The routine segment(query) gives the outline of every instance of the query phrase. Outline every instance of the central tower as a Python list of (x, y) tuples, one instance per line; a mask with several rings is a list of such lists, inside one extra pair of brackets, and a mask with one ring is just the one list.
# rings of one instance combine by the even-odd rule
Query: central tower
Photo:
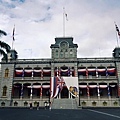
[(71, 37), (57, 37), (59, 38), (55, 38), (55, 44), (51, 44), (50, 49), (51, 47), (51, 55), (52, 59), (73, 59), (77, 58), (77, 51), (78, 45), (73, 43), (73, 38)]

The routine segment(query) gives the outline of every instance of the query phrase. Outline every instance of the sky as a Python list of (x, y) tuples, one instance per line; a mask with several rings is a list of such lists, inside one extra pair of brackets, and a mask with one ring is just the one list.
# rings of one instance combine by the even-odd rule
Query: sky
[[(73, 44), (78, 44), (77, 55), (78, 58), (88, 58), (93, 57), (91, 58), (104, 57), (112, 57), (112, 52), (114, 48), (120, 46), (120, 40), (117, 33), (115, 26), (115, 22), (119, 29), (120, 25), (120, 0), (0, 0), (0, 29), (7, 32), (7, 36), (1, 36), (0, 40), (7, 43), (14, 49), (18, 52), (18, 58), (21, 59), (51, 58), (51, 50), (50, 45), (55, 43), (55, 37), (63, 37), (65, 33), (65, 37), (74, 37)], [(13, 42), (12, 35), (14, 26), (15, 24), (15, 41)], [(67, 20), (66, 17), (63, 21), (63, 15), (67, 14)], [(65, 19), (65, 25), (63, 25), (64, 21)]]

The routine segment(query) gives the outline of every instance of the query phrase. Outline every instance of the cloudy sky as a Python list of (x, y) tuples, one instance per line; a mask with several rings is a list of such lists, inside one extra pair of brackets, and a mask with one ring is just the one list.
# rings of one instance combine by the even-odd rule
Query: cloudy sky
[[(5, 37), (0, 38), (1, 40), (7, 42), (12, 48), (12, 31), (15, 24), (15, 40), (13, 44), (13, 48), (17, 51), (20, 59), (24, 58), (51, 58), (51, 52), (50, 45), (55, 43), (55, 37), (63, 37), (64, 32), (63, 29), (63, 7), (65, 8), (65, 12), (67, 15), (68, 22), (66, 19), (65, 22), (65, 37), (74, 37), (74, 43), (78, 45), (78, 58), (100, 57), (111, 57), (113, 49), (120, 44), (117, 34), (114, 22), (116, 22), (117, 26), (120, 27), (120, 0), (0, 0), (0, 29), (6, 31), (8, 35)], [(118, 45), (117, 43), (118, 40)]]

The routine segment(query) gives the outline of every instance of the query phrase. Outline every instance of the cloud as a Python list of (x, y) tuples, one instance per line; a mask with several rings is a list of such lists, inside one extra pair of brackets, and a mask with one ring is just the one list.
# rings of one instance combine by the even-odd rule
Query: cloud
[(51, 52), (50, 45), (55, 43), (54, 38), (63, 36), (63, 8), (64, 6), (69, 20), (65, 22), (65, 35), (74, 38), (74, 43), (78, 43), (78, 57), (108, 57), (112, 56), (112, 51), (116, 46), (116, 40), (117, 40), (115, 27), (113, 22), (116, 21), (117, 25), (120, 26), (119, 19), (120, 19), (119, 15), (120, 11), (120, 4), (118, 1), (108, 0), (110, 1), (99, 0), (95, 0), (91, 1), (87, 0), (82, 1), (80, 0), (62, 0), (58, 1), (54, 0), (5, 0), (1, 2), (0, 9), (1, 13), (0, 14), (0, 25), (1, 29), (6, 31), (9, 35), (7, 37), (3, 37), (2, 40), (4, 40), (12, 46), (12, 30), (15, 23), (15, 40), (13, 48), (17, 50), (19, 58), (51, 58)]

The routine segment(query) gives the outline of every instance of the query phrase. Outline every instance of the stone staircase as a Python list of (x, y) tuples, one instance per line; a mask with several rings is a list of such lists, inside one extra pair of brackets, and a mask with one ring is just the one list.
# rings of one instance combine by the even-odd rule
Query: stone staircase
[(54, 99), (52, 105), (52, 109), (77, 109), (77, 104), (76, 99)]

